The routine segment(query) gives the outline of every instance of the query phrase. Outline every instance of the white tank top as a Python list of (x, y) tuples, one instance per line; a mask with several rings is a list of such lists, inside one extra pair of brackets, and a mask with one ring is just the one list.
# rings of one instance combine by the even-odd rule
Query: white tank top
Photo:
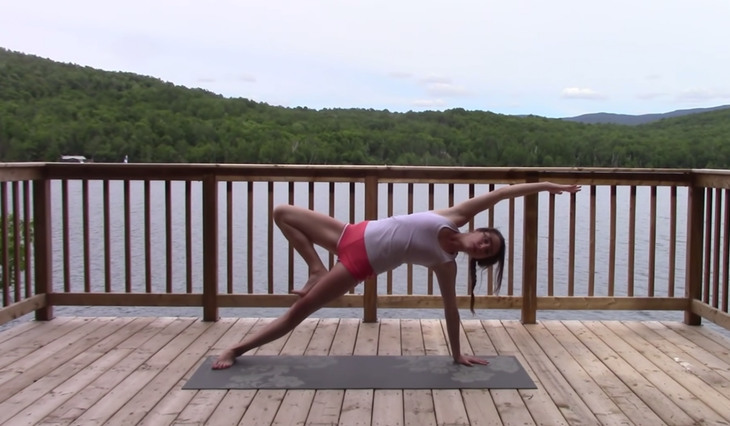
[(449, 254), (440, 247), (438, 240), (439, 231), (445, 227), (459, 232), (455, 224), (446, 218), (431, 211), (404, 215), (395, 216), (369, 222), (364, 233), (364, 243), (370, 263), (376, 275), (394, 269), (404, 263), (429, 267), (445, 263), (454, 259), (458, 253)]

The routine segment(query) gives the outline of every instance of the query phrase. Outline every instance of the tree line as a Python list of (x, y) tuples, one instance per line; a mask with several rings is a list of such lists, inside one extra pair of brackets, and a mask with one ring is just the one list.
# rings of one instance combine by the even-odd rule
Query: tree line
[(99, 162), (118, 162), (128, 155), (131, 162), (190, 162), (425, 165), (456, 166), (533, 166), (730, 168), (730, 109), (673, 118), (637, 126), (579, 123), (534, 116), (510, 116), (484, 111), (451, 110), (402, 113), (369, 109), (334, 109), (284, 108), (240, 98), (227, 98), (204, 90), (182, 87), (159, 79), (129, 73), (104, 71), (0, 49), (0, 161), (57, 161), (61, 155), (83, 155)]

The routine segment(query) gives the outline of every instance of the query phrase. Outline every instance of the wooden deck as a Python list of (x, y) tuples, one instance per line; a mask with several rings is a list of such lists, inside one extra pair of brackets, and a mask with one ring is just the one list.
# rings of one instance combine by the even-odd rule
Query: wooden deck
[[(462, 338), (464, 351), (482, 354), (516, 354), (538, 385), (538, 390), (476, 390), (392, 391), (388, 390), (308, 391), (182, 391), (181, 386), (203, 358), (265, 325), (270, 319), (224, 319), (217, 323), (205, 323), (193, 318), (58, 318), (48, 323), (24, 323), (0, 334), (0, 424), (5, 425), (268, 425), (542, 425), (730, 425), (730, 340), (704, 327), (689, 327), (680, 323), (551, 321), (525, 326), (516, 321), (463, 321)], [(351, 354), (449, 354), (443, 320), (382, 320), (377, 324), (365, 324), (356, 319), (309, 319), (288, 336), (258, 349), (258, 354), (346, 355)]]

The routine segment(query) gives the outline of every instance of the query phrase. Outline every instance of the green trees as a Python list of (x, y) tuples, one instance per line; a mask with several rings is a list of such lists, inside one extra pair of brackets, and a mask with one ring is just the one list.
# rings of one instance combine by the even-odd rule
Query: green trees
[(229, 99), (203, 90), (185, 88), (153, 78), (128, 73), (110, 72), (61, 63), (0, 49), (0, 161), (56, 161), (61, 154), (84, 155), (97, 161), (121, 162), (127, 154), (131, 162), (217, 162), (240, 163), (373, 164), (517, 166), (674, 167), (730, 167), (730, 109), (674, 118), (638, 126), (579, 123), (533, 116), (507, 116), (489, 112), (454, 109), (442, 112), (397, 113), (362, 109), (335, 109), (281, 108), (245, 99)]
[[(16, 282), (16, 271), (24, 272), (28, 266), (29, 261), (26, 257), (26, 248), (25, 223), (23, 219), (18, 219), (19, 227), (18, 225), (19, 233), (17, 236), (14, 227), (15, 222), (13, 214), (7, 214), (5, 222), (7, 225), (7, 247), (4, 246), (4, 238), (0, 238), (0, 283), (8, 283), (12, 289)], [(28, 237), (28, 242), (32, 247), (34, 236), (32, 218), (28, 225), (29, 232)], [(4, 259), (7, 252), (8, 263), (7, 270), (4, 264)], [(18, 263), (19, 269), (16, 269), (16, 253), (18, 256)], [(0, 216), (0, 223), (4, 222), (2, 216)]]

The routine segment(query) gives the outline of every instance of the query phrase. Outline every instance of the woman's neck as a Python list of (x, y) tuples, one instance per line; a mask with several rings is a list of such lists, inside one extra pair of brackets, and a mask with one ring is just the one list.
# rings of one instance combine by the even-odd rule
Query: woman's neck
[(438, 235), (438, 241), (441, 249), (450, 254), (454, 254), (460, 251), (461, 244), (460, 241), (461, 233), (448, 228), (442, 228)]

